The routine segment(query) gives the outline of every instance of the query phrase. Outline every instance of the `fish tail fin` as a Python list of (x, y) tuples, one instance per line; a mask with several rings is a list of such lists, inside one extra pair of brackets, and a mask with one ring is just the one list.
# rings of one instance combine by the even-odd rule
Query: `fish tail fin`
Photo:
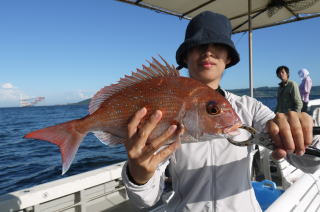
[(59, 148), (61, 153), (62, 159), (62, 176), (68, 170), (83, 139), (86, 136), (87, 132), (80, 133), (76, 128), (76, 127), (81, 120), (77, 119), (78, 120), (74, 120), (53, 126), (37, 130), (29, 133), (24, 136), (24, 138), (44, 140), (56, 144)]

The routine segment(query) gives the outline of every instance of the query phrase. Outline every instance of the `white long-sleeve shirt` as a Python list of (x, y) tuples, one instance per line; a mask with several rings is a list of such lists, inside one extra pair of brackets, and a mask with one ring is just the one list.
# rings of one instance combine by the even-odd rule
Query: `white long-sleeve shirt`
[[(137, 207), (149, 207), (153, 205), (160, 199), (164, 186), (164, 171), (168, 165), (172, 178), (174, 195), (169, 203), (166, 211), (215, 211), (220, 212), (236, 211), (238, 212), (261, 211), (250, 182), (253, 147), (240, 147), (230, 144), (223, 136), (203, 142), (191, 143), (185, 143), (166, 161), (161, 164), (157, 169), (153, 177), (145, 185), (137, 185), (131, 182), (128, 178), (125, 165), (122, 173), (123, 181), (127, 189), (129, 197)], [(243, 124), (253, 127), (259, 131), (264, 131), (266, 122), (275, 116), (271, 110), (258, 101), (248, 96), (238, 96), (225, 91), (226, 97), (240, 118)]]

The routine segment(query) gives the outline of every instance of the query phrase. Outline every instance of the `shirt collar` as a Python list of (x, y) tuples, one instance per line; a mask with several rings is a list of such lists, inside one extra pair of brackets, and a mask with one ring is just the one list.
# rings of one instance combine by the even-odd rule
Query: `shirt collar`
[(225, 92), (221, 89), (220, 84), (216, 90), (218, 92), (223, 96), (226, 97)]
[(279, 84), (279, 86), (283, 87), (287, 85), (289, 80), (288, 80), (284, 83), (281, 81)]

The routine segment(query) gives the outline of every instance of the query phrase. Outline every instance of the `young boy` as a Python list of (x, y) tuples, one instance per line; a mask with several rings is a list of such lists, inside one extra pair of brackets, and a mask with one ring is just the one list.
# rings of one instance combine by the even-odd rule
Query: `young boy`
[(286, 66), (280, 66), (276, 69), (276, 73), (277, 77), (282, 81), (279, 84), (278, 90), (277, 101), (277, 105), (275, 111), (276, 112), (287, 113), (285, 112), (292, 111), (301, 112), (303, 105), (300, 94), (298, 86), (294, 81), (290, 80), (289, 79), (289, 68)]
[[(147, 109), (143, 108), (137, 112), (128, 125), (128, 131), (129, 139), (125, 144), (128, 154), (128, 161), (125, 165), (122, 174), (123, 180), (130, 198), (138, 207), (149, 207), (155, 204), (161, 196), (164, 186), (164, 172), (167, 167), (172, 177), (174, 194), (165, 211), (261, 211), (250, 183), (252, 154), (253, 147), (240, 147), (232, 145), (224, 138), (217, 138), (203, 142), (179, 144), (175, 142), (162, 150), (158, 151), (168, 138), (178, 131), (177, 126), (173, 125), (161, 136), (151, 141), (152, 145), (145, 144), (149, 135), (162, 117), (161, 111), (156, 111), (144, 125), (137, 128)], [(289, 152), (292, 157), (303, 157), (305, 149), (312, 141), (312, 119), (305, 113), (290, 112), (286, 114), (279, 113), (275, 115), (270, 109), (251, 97), (246, 96), (240, 97), (221, 89), (219, 85), (222, 75), (226, 68), (236, 64), (239, 60), (239, 56), (231, 39), (231, 28), (229, 20), (224, 16), (210, 12), (203, 12), (192, 19), (187, 27), (185, 40), (177, 51), (177, 63), (181, 66), (188, 68), (190, 77), (208, 85), (224, 95), (245, 125), (251, 126), (260, 131), (267, 131), (273, 139), (277, 148), (272, 155), (277, 159), (285, 157)], [(307, 167), (311, 172), (313, 167)]]

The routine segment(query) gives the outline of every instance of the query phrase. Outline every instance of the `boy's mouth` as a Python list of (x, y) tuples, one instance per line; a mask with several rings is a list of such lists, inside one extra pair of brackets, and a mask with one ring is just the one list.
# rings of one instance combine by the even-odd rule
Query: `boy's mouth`
[(203, 61), (200, 63), (201, 65), (202, 66), (207, 69), (207, 68), (211, 68), (212, 66), (217, 65), (213, 62), (209, 61)]

